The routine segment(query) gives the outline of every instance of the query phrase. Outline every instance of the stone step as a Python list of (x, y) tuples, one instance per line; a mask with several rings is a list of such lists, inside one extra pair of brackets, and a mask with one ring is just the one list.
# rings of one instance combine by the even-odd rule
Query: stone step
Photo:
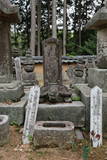
[(67, 103), (51, 104), (39, 104), (39, 108), (37, 117), (37, 121), (68, 121), (73, 122), (75, 127), (83, 127), (85, 124), (85, 105), (80, 101), (74, 101), (71, 103)]

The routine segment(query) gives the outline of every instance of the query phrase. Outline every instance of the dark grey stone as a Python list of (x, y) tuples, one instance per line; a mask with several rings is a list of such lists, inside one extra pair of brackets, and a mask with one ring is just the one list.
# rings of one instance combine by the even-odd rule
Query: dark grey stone
[(22, 84), (20, 82), (16, 81), (12, 81), (11, 83), (0, 83), (0, 102), (10, 102), (8, 101), (12, 102), (16, 102), (19, 101), (24, 94), (24, 90)]
[(61, 42), (58, 40), (54, 38), (49, 38), (43, 42), (43, 58), (44, 80), (44, 85), (45, 86), (41, 87), (41, 93), (40, 97), (41, 97), (43, 101), (43, 96), (45, 100), (44, 102), (48, 101), (52, 103), (63, 102), (64, 102), (64, 97), (71, 97), (71, 92), (68, 88), (63, 85), (62, 84), (62, 51)]
[(16, 103), (8, 104), (4, 103), (0, 103), (0, 114), (3, 115), (8, 115), (9, 117), (9, 123), (12, 124), (16, 124), (20, 125), (23, 124), (24, 120), (25, 111), (25, 107), (27, 102), (27, 100), (23, 100), (21, 101)]
[(51, 84), (49, 85), (45, 87), (46, 86), (41, 87), (41, 93), (40, 97), (42, 98), (45, 97), (44, 100), (44, 102), (48, 101), (52, 103), (62, 102), (66, 101), (65, 100), (64, 101), (65, 97), (71, 98), (72, 94), (71, 90), (64, 86), (64, 85), (55, 84)]
[(54, 38), (50, 38), (46, 40), (43, 43), (43, 62), (44, 68), (43, 66), (44, 70), (44, 85), (46, 86), (50, 84), (51, 83), (62, 84), (62, 58), (61, 60), (62, 53), (61, 42)]
[(37, 121), (49, 121), (47, 120), (54, 121), (70, 121), (74, 123), (75, 127), (81, 127), (85, 126), (85, 108), (84, 104), (79, 101), (75, 101), (74, 103), (74, 101), (71, 103), (67, 103), (51, 104), (39, 104), (38, 114), (37, 117)]

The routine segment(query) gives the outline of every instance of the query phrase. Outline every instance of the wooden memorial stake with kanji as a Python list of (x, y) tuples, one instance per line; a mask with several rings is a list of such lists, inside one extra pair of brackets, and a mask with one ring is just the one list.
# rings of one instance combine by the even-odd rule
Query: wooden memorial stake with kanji
[(101, 89), (97, 86), (95, 86), (91, 91), (91, 97), (90, 112), (90, 137), (92, 144), (93, 147), (98, 147), (102, 145), (102, 89)]
[(31, 139), (33, 136), (34, 131), (34, 127), (36, 122), (38, 107), (40, 94), (40, 87), (36, 85), (37, 86), (33, 86), (30, 90), (28, 101), (28, 103), (26, 109), (26, 114), (24, 126), (22, 141), (23, 141), (23, 144), (29, 144)]

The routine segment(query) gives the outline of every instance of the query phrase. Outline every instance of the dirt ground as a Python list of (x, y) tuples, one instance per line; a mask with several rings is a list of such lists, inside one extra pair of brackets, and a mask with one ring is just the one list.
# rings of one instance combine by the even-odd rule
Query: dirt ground
[(9, 144), (7, 144), (2, 147), (0, 147), (0, 160), (103, 160), (107, 160), (107, 140), (105, 137), (103, 144), (104, 142), (103, 146), (96, 149), (94, 149), (90, 147), (89, 155), (88, 159), (85, 157), (84, 156), (86, 152), (84, 154), (83, 148), (85, 145), (89, 145), (87, 140), (85, 140), (81, 142), (76, 142), (68, 148), (66, 148), (66, 149), (62, 147), (58, 148), (46, 148), (36, 149), (32, 146), (34, 145), (25, 145), (23, 146), (21, 142), (22, 133), (18, 132), (20, 131), (20, 128), (15, 126), (11, 126), (10, 129), (10, 137)]

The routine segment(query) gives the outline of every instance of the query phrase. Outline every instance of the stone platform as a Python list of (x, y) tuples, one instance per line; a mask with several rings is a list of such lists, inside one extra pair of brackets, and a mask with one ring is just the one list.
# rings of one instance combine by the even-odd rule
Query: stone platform
[(62, 121), (40, 121), (36, 123), (34, 130), (34, 134), (33, 143), (35, 147), (48, 147), (46, 146), (51, 147), (58, 146), (58, 147), (67, 145), (71, 144), (74, 140), (74, 124), (72, 122)]
[[(85, 123), (86, 121), (85, 126), (88, 130), (90, 126), (90, 94), (91, 88), (87, 85), (89, 84), (77, 84), (76, 83), (75, 88), (77, 92), (80, 96), (81, 97), (81, 101), (85, 104), (86, 107), (85, 112), (86, 110), (85, 117)], [(103, 114), (102, 112), (103, 118), (103, 130), (104, 132), (107, 131), (107, 92), (103, 92), (103, 112), (102, 110)]]
[(74, 101), (71, 103), (67, 103), (51, 104), (39, 104), (38, 114), (37, 117), (37, 121), (69, 121), (73, 123), (74, 123), (75, 128), (76, 127), (84, 127), (85, 123), (85, 106), (82, 102), (78, 101)]
[(23, 99), (21, 101), (14, 103), (6, 104), (8, 103), (0, 103), (0, 115), (8, 115), (9, 117), (9, 123), (11, 124), (15, 124), (19, 125), (23, 124), (24, 120), (25, 112), (25, 107), (27, 103), (27, 100), (24, 99), (24, 96)]

